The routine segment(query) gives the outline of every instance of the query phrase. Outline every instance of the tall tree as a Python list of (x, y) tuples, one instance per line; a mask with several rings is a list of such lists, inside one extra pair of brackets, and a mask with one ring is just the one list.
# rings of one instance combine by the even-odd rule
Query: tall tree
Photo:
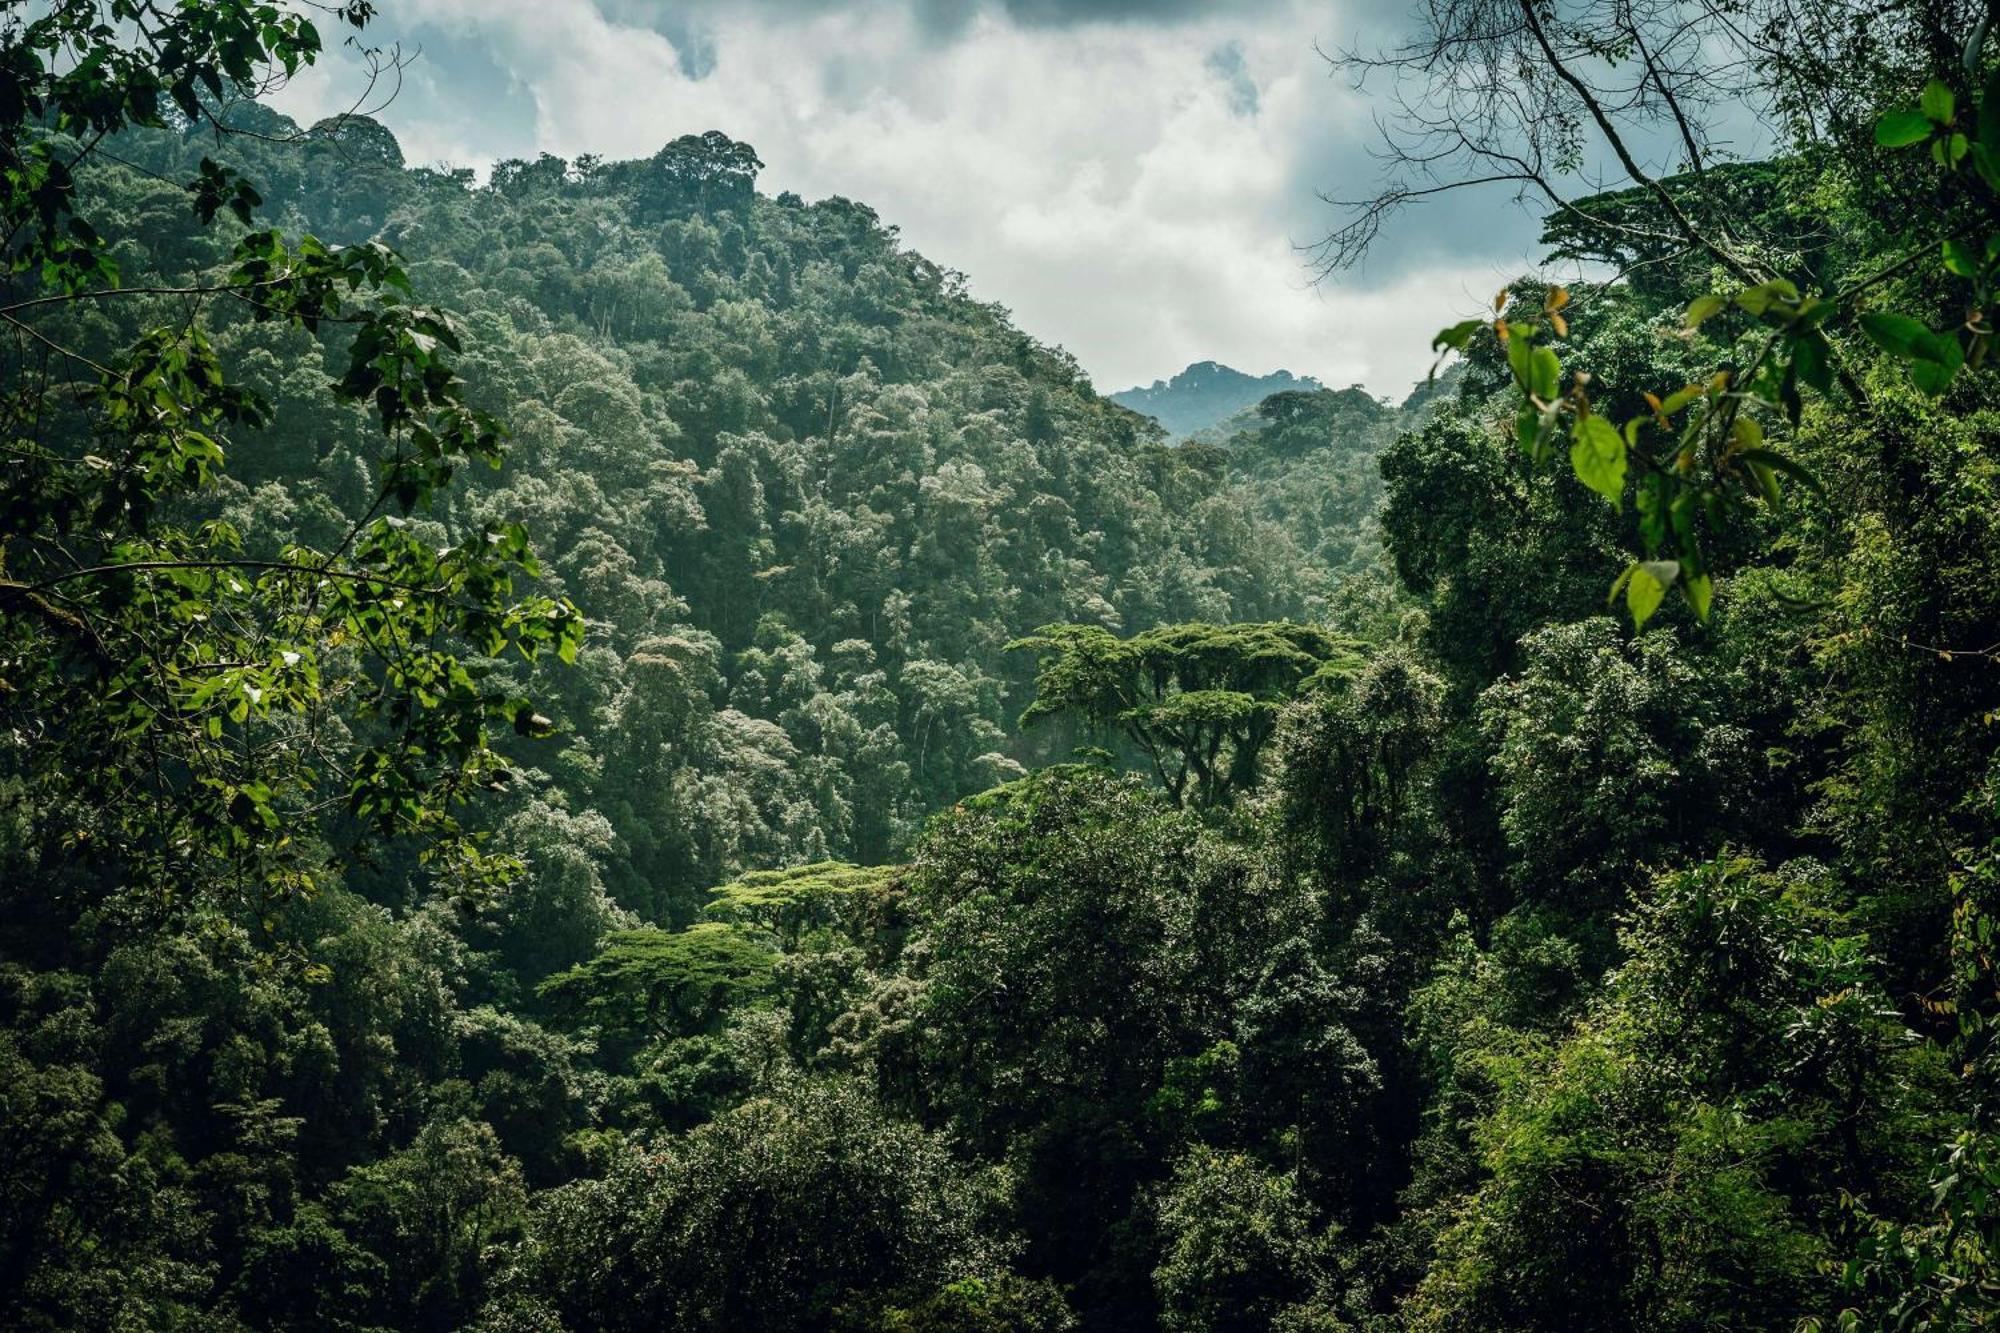
[[(8, 390), (0, 406), (7, 451), (0, 478), (0, 711), (6, 737), (0, 762), (38, 812), (41, 858), (83, 858), (160, 902), (222, 890), (255, 903), (312, 889), (317, 876), (306, 828), (330, 807), (344, 807), (368, 829), (423, 838), (425, 858), (454, 881), (475, 883), (507, 870), (460, 827), (453, 808), (509, 775), (491, 740), (495, 722), (528, 735), (549, 725), (524, 698), (497, 685), (486, 659), (578, 649), (583, 621), (569, 604), (527, 590), (538, 569), (521, 526), (494, 520), (441, 547), (406, 516), (428, 509), (462, 464), (501, 460), (499, 424), (467, 404), (449, 359), (461, 336), (443, 312), (414, 304), (398, 257), (378, 242), (341, 248), (253, 227), (260, 196), (246, 179), (206, 158), (185, 191), (193, 219), (230, 237), (221, 257), (168, 284), (125, 287), (77, 173), (129, 128), (232, 131), (228, 101), (294, 73), (321, 52), (319, 32), (300, 12), (241, 0), (181, 7), (65, 0), (0, 26), (1, 227), (11, 239), (4, 303)], [(232, 376), (211, 330), (238, 321), (322, 332), (342, 348), (328, 402), (366, 406), (383, 439), (368, 498), (329, 542), (254, 554), (216, 506), (234, 434), (269, 422), (270, 401)], [(373, 10), (353, 2), (336, 15), (358, 29)]]
[(1342, 678), (1358, 661), (1352, 644), (1316, 627), (1287, 623), (1216, 625), (1168, 625), (1121, 640), (1098, 625), (1050, 625), (1008, 646), (1040, 655), (1035, 699), (1021, 717), (1024, 724), (1068, 713), (1127, 740), (1143, 755), (1173, 802), (1211, 810), (1256, 784), (1262, 751), (1273, 734), (1281, 708), (1300, 689)]

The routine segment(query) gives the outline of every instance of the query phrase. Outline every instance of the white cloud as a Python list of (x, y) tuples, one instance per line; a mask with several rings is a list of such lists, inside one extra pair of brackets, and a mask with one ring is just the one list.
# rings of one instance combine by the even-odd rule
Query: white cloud
[[(1331, 78), (1312, 47), (1328, 12), (1274, 3), (1162, 22), (1019, 23), (998, 9), (977, 12), (945, 33), (893, 0), (846, 6), (620, 4), (616, 20), (596, 0), (412, 0), (386, 10), (371, 38), (431, 47), (407, 91), (384, 115), (413, 161), (483, 165), (500, 156), (647, 156), (670, 138), (715, 127), (753, 144), (767, 164), (763, 187), (865, 201), (933, 260), (968, 273), (975, 294), (1010, 306), (1027, 332), (1069, 348), (1105, 390), (1148, 381), (1205, 358), (1257, 372), (1280, 368), (1400, 394), (1428, 365), (1428, 334), (1483, 301), (1511, 256), (1467, 254), (1360, 288), (1312, 285), (1300, 244), (1329, 219), (1312, 200), (1334, 163), (1313, 158), (1331, 142), (1351, 165), (1370, 126), (1368, 107)], [(304, 118), (338, 106), (339, 76), (320, 71), (287, 92), (286, 109)], [(474, 52), (485, 84), (464, 77)]]

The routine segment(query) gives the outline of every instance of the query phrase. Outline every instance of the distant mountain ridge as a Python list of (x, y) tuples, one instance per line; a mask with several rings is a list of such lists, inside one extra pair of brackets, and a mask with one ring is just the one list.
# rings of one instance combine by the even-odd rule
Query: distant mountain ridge
[(1324, 386), (1311, 376), (1299, 377), (1284, 369), (1258, 378), (1210, 360), (1192, 364), (1169, 380), (1157, 380), (1149, 387), (1135, 387), (1108, 395), (1110, 401), (1156, 419), (1172, 436), (1185, 436), (1210, 427), (1280, 391), (1317, 390)]

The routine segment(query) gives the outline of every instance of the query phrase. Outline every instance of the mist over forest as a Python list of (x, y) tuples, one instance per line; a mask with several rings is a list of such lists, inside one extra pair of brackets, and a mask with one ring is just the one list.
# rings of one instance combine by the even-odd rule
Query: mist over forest
[[(2000, 1326), (2000, 384), (1988, 365), (2000, 261), (2000, 67), (1986, 6), (1951, 0), (1441, 0), (1401, 15), (1394, 39), (1314, 55), (1370, 95), (1371, 173), (1329, 183), (1292, 275), (1361, 346), (1395, 335), (1367, 270), (1445, 207), (1527, 217), (1538, 240), (1502, 290), (1425, 308), (1433, 373), (1408, 391), (1303, 362), (1260, 377), (1210, 357), (1107, 396), (1080, 359), (861, 199), (800, 192), (727, 124), (662, 123), (648, 154), (529, 151), (473, 166), (411, 160), (390, 93), (458, 87), (394, 44), (420, 6), (352, 0), (0, 0), (0, 1327), (28, 1330), (1424, 1333), (1960, 1331)], [(1008, 3), (922, 10), (935, 57), (996, 34), (1136, 47), (1194, 11)], [(1240, 41), (1203, 58), (1247, 134), (1264, 95)], [(705, 77), (698, 31), (738, 32), (697, 2), (652, 16)], [(361, 75), (358, 101), (319, 120), (286, 113), (328, 70)]]

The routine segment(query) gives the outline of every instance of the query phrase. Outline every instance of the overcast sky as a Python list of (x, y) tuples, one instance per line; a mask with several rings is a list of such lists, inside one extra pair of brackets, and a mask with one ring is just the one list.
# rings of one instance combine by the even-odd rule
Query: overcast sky
[[(1426, 369), (1430, 334), (1475, 309), (1531, 254), (1535, 226), (1501, 195), (1460, 195), (1407, 214), (1365, 270), (1315, 286), (1302, 246), (1322, 236), (1335, 216), (1318, 195), (1364, 193), (1374, 179), (1372, 105), (1315, 51), (1383, 35), (1380, 0), (860, 0), (391, 0), (368, 31), (368, 41), (422, 51), (397, 99), (381, 113), (412, 163), (485, 167), (501, 157), (647, 156), (678, 134), (718, 129), (752, 144), (766, 163), (762, 190), (848, 196), (874, 207), (917, 251), (967, 274), (976, 295), (1009, 306), (1025, 331), (1074, 352), (1103, 392), (1164, 376), (1210, 358), (1256, 374), (1280, 368), (1400, 396)], [(278, 104), (304, 122), (343, 108), (356, 92), (356, 67), (346, 55), (297, 80)]]

